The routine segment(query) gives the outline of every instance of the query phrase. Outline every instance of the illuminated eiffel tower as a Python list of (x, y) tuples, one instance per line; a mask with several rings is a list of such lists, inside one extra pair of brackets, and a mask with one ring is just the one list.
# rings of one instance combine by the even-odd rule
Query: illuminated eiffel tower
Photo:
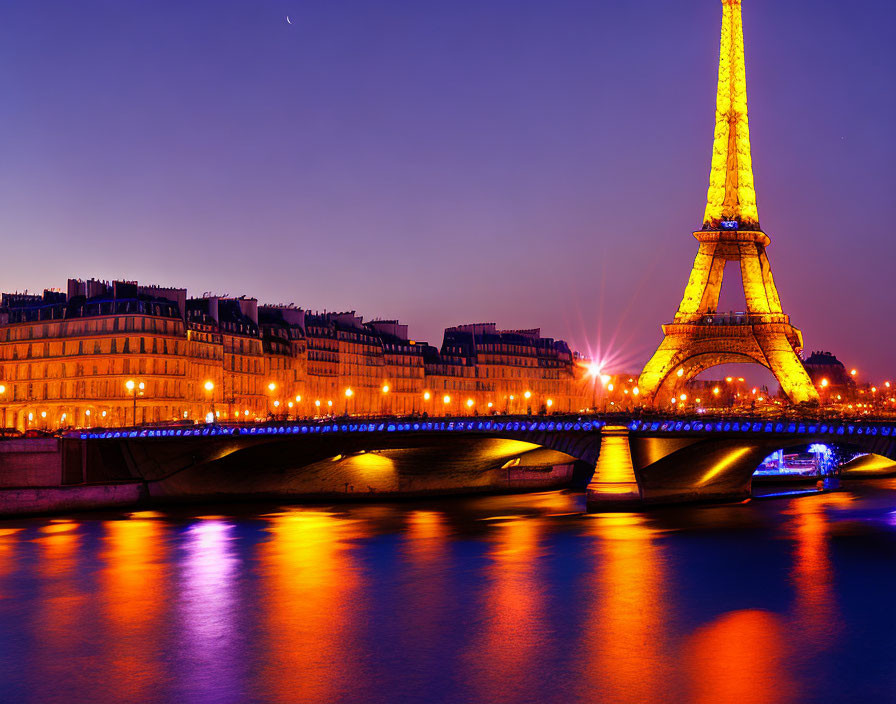
[[(643, 370), (638, 387), (647, 402), (657, 403), (677, 392), (679, 385), (706, 369), (720, 364), (744, 362), (761, 364), (772, 371), (786, 394), (794, 402), (818, 401), (818, 395), (798, 355), (802, 348), (802, 336), (783, 311), (765, 251), (771, 240), (760, 228), (754, 187), (749, 136), (741, 0), (722, 0), (723, 10), (715, 132), (707, 202), (702, 230), (694, 233), (699, 248), (681, 304), (672, 323), (663, 326), (664, 340)], [(718, 314), (717, 309), (725, 265), (730, 261), (739, 262), (747, 307), (743, 314)]]

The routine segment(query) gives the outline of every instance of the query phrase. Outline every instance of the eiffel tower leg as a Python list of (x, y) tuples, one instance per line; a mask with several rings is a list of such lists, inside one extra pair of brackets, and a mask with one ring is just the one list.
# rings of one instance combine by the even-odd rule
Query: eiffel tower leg
[(666, 335), (657, 350), (645, 366), (639, 378), (638, 387), (642, 400), (647, 403), (654, 403), (656, 395), (665, 380), (678, 364), (688, 342), (673, 335)]
[(725, 263), (724, 259), (717, 257), (717, 243), (713, 242), (700, 243), (683, 298), (676, 316), (676, 320), (687, 320), (694, 316), (699, 316), (700, 312), (715, 309), (718, 303)]
[(793, 403), (819, 401), (818, 393), (803, 365), (786, 334), (780, 332), (758, 336), (758, 341), (761, 348), (771, 370), (780, 384), (783, 391)]

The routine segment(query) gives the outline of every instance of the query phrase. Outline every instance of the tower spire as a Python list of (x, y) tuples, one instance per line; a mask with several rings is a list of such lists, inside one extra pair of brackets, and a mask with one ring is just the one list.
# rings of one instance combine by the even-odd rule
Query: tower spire
[(710, 176), (703, 230), (731, 229), (760, 230), (753, 179), (748, 119), (744, 47), (741, 8), (741, 0), (722, 0), (723, 9), (715, 129)]

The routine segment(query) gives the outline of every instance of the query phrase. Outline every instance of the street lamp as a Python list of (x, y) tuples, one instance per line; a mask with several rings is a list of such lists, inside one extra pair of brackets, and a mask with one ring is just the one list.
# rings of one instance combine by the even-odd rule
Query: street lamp
[[(2, 384), (0, 384), (0, 396), (4, 396), (6, 392), (6, 386)], [(4, 428), (6, 425), (6, 410), (4, 406), (3, 413), (3, 422)]]
[(136, 382), (132, 379), (127, 381), (125, 385), (128, 390), (133, 396), (133, 411), (132, 415), (133, 419), (133, 426), (136, 427), (136, 411), (137, 397), (138, 393), (142, 393), (145, 387), (144, 382)]
[(349, 401), (355, 393), (350, 387), (345, 389), (344, 393), (345, 401), (345, 415), (348, 416), (349, 414)]
[[(273, 417), (274, 413), (271, 409), (271, 404), (275, 408), (279, 407), (279, 402), (272, 401), (274, 400), (269, 397), (269, 417)], [(277, 384), (272, 381), (267, 386), (268, 391), (272, 393), (277, 390)]]
[(447, 395), (444, 395), (442, 400), (445, 407), (445, 413), (447, 416), (448, 407), (447, 409), (448, 406), (451, 402), (451, 396), (446, 394)]
[(386, 397), (390, 390), (388, 383), (384, 383), (381, 389), (383, 395), (380, 402), (380, 412), (385, 415), (387, 412), (387, 406)]
[(531, 391), (527, 390), (526, 390), (523, 395), (527, 402), (527, 412), (531, 414), (531, 405), (529, 402), (532, 396), (532, 395)]
[(209, 395), (211, 403), (211, 416), (214, 420), (215, 416), (214, 399), (213, 393), (215, 386), (211, 380), (207, 380), (203, 385), (205, 390)]

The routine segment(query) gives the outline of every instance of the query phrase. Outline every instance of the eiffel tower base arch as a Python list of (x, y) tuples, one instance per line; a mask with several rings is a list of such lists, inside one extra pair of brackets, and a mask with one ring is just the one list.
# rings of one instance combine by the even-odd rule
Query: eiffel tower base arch
[(646, 402), (656, 405), (666, 402), (677, 393), (683, 384), (707, 369), (728, 363), (754, 363), (765, 367), (771, 371), (790, 400), (795, 403), (819, 401), (818, 394), (795, 350), (801, 346), (800, 333), (788, 324), (776, 323), (749, 325), (707, 325), (674, 323), (663, 326), (665, 336), (657, 351), (645, 367), (639, 379), (639, 390)]

